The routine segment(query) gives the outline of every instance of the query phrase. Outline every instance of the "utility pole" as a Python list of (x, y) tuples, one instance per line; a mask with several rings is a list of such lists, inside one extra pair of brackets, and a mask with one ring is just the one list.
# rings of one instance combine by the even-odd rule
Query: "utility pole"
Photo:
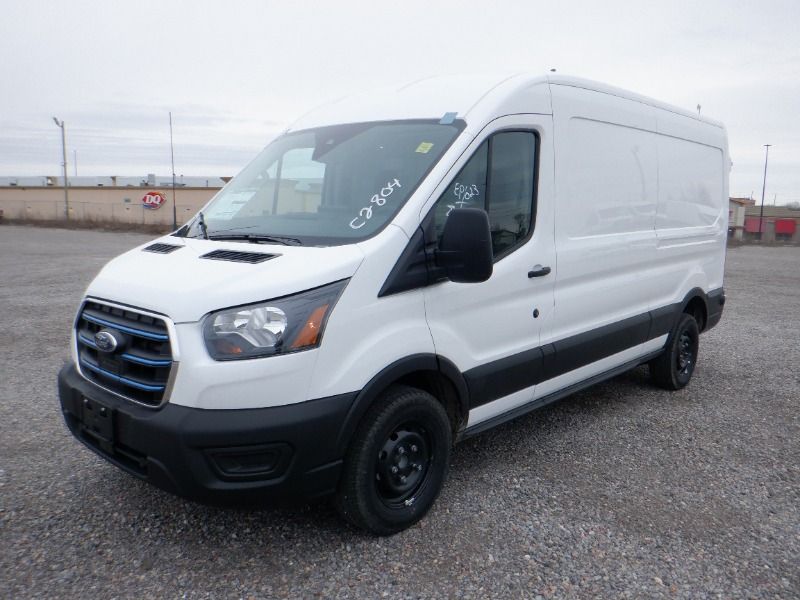
[(173, 132), (171, 110), (169, 113), (170, 137), (171, 161), (172, 170), (173, 212), (173, 231), (177, 229), (177, 221), (176, 198), (176, 180), (174, 160)]
[(73, 155), (74, 161), (73, 159), (74, 171), (74, 176), (77, 177), (78, 175), (77, 151), (78, 150), (73, 150)]
[(764, 204), (765, 190), (767, 170), (769, 148), (772, 144), (765, 144), (766, 152), (765, 160), (764, 175), (762, 189), (762, 193), (760, 213), (759, 224), (759, 241), (763, 241), (763, 214)]
[(53, 120), (57, 126), (61, 129), (62, 143), (63, 168), (64, 178), (65, 211), (66, 220), (70, 220), (68, 190), (68, 174), (65, 133), (65, 125), (64, 120), (60, 121), (54, 116)]

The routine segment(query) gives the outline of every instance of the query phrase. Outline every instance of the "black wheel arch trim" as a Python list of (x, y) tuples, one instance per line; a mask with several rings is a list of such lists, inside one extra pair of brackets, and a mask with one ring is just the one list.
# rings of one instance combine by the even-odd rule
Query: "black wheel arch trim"
[(703, 333), (715, 326), (720, 320), (726, 299), (724, 287), (715, 288), (706, 292), (698, 287), (694, 287), (688, 292), (680, 303), (680, 313), (686, 312), (688, 306), (694, 299), (698, 298), (702, 301), (705, 309), (705, 320), (699, 332)]
[(706, 292), (700, 288), (697, 287), (690, 290), (684, 297), (681, 303), (681, 313), (685, 312), (690, 302), (691, 302), (696, 298), (700, 298), (702, 301), (706, 309), (706, 312), (708, 312), (708, 296)]
[(393, 384), (408, 376), (419, 373), (437, 373), (451, 384), (455, 392), (461, 420), (458, 429), (454, 434), (454, 439), (466, 425), (469, 412), (469, 391), (465, 378), (455, 364), (443, 357), (432, 353), (419, 353), (399, 359), (383, 369), (370, 380), (358, 393), (343, 422), (336, 445), (340, 452), (344, 454), (363, 416), (384, 391)]

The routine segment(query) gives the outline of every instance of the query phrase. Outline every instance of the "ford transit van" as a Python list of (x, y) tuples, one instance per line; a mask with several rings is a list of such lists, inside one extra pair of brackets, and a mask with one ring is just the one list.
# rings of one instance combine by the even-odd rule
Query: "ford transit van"
[(358, 527), (384, 536), (411, 526), (429, 510), (443, 486), (454, 443), (644, 363), (656, 384), (671, 391), (687, 386), (698, 362), (698, 337), (722, 317), (729, 164), (726, 131), (720, 123), (614, 87), (552, 74), (540, 76), (438, 78), (342, 99), (305, 115), (269, 145), (183, 228), (109, 261), (89, 287), (74, 320), (70, 362), (59, 374), (60, 403), (68, 429), (87, 447), (125, 471), (175, 494), (213, 504), (332, 498), (343, 516)]

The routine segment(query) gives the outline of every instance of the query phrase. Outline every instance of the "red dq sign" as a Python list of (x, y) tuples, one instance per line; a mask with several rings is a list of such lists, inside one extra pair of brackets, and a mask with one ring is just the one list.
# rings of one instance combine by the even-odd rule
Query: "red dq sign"
[(165, 193), (158, 191), (150, 191), (143, 197), (142, 201), (143, 207), (147, 209), (157, 209), (161, 207), (166, 201), (166, 197)]

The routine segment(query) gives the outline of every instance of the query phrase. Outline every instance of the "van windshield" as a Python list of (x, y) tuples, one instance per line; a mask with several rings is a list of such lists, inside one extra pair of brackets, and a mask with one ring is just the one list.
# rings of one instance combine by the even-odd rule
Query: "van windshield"
[[(307, 245), (336, 245), (360, 241), (382, 229), (395, 215), (463, 128), (463, 120), (447, 124), (419, 120), (351, 124), (304, 130), (283, 135), (267, 146), (246, 168), (215, 196), (204, 212), (205, 228), (209, 238), (238, 237), (245, 239), (271, 238)], [(185, 234), (191, 236), (204, 235), (196, 220)]]

